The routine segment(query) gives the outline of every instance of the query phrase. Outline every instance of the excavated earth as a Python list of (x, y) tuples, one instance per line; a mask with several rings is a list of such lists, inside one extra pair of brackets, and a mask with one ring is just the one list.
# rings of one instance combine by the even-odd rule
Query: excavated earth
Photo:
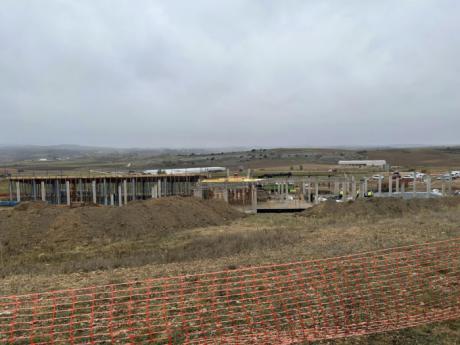
[(13, 255), (36, 248), (58, 248), (62, 250), (66, 248), (83, 247), (89, 245), (112, 243), (121, 240), (141, 240), (146, 237), (160, 236), (183, 229), (227, 224), (231, 221), (243, 217), (243, 214), (233, 209), (223, 202), (199, 200), (194, 198), (171, 197), (171, 198), (133, 202), (124, 207), (81, 206), (75, 207), (53, 206), (40, 202), (24, 202), (12, 209), (1, 211), (0, 216), (0, 243), (3, 255)]

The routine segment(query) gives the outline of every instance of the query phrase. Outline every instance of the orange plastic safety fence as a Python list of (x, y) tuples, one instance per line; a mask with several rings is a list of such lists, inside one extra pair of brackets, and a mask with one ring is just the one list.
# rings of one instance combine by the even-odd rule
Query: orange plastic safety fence
[(460, 238), (447, 241), (403, 247), (343, 257), (184, 276), (155, 279), (119, 284), (15, 296), (0, 297), (0, 342), (8, 344), (209, 344), (296, 344), (308, 341), (360, 335), (392, 330), (460, 317)]

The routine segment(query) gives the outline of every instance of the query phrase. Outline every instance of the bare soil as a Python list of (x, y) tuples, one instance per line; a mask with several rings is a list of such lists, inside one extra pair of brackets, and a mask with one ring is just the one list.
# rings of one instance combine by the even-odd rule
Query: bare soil
[(333, 201), (329, 201), (313, 207), (300, 214), (302, 216), (309, 217), (328, 218), (333, 215), (338, 218), (347, 217), (400, 217), (426, 211), (436, 212), (456, 208), (460, 206), (460, 197), (453, 197), (449, 198), (429, 199), (413, 199), (407, 200), (391, 198), (378, 198), (360, 199), (356, 201), (352, 201), (340, 203)]

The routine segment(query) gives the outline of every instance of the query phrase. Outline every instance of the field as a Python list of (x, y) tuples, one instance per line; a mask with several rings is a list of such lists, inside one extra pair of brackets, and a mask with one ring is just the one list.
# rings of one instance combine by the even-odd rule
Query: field
[[(1, 295), (73, 287), (81, 287), (195, 272), (205, 272), (263, 264), (280, 263), (317, 258), (323, 258), (403, 245), (460, 237), (460, 199), (402, 201), (388, 200), (372, 200), (346, 204), (326, 203), (299, 214), (264, 214), (245, 216), (230, 209), (224, 204), (173, 198), (134, 204), (123, 210), (98, 207), (67, 208), (47, 206), (40, 204), (23, 204), (14, 209), (0, 211), (1, 275)], [(460, 339), (460, 322), (449, 322), (435, 325), (368, 337), (323, 343), (354, 344), (408, 344), (453, 344)]]

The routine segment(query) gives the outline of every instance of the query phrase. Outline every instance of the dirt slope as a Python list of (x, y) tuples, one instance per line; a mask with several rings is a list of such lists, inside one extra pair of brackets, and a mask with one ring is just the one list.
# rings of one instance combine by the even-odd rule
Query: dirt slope
[(338, 203), (334, 201), (329, 201), (313, 207), (300, 214), (300, 216), (322, 218), (334, 217), (338, 219), (341, 217), (398, 217), (423, 211), (439, 211), (460, 206), (460, 197), (453, 197), (451, 198), (427, 199), (420, 199), (408, 200), (389, 198), (375, 198), (360, 200), (353, 202)]
[(82, 246), (112, 243), (121, 239), (126, 240), (140, 240), (146, 237), (161, 236), (166, 233), (190, 228), (224, 224), (231, 220), (242, 217), (242, 214), (234, 210), (224, 203), (214, 201), (210, 202), (191, 198), (174, 197), (156, 200), (138, 201), (121, 208), (117, 208), (90, 206), (70, 208), (55, 206), (48, 206), (42, 203), (24, 203), (11, 210), (0, 213), (0, 241), (4, 255), (14, 255), (29, 249), (39, 248), (51, 250), (60, 250)]

